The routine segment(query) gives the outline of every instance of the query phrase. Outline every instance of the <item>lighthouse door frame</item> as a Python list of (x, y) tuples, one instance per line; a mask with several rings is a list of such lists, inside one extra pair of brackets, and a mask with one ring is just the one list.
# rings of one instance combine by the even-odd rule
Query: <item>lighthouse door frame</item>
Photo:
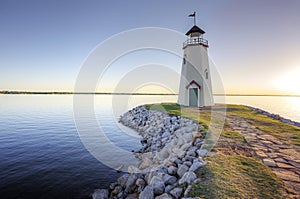
[[(194, 86), (190, 86), (188, 89), (188, 106), (199, 107), (199, 102), (201, 89), (197, 88), (199, 87)], [(192, 94), (193, 95), (196, 97), (196, 102), (195, 104), (193, 103), (192, 102), (190, 98)], [(195, 94), (190, 93), (192, 92)], [(196, 93), (196, 96), (195, 95)]]

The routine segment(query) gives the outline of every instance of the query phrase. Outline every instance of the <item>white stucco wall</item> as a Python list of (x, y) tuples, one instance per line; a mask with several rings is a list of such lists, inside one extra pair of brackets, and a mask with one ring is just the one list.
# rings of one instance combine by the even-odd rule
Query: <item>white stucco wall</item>
[[(186, 63), (183, 62), (182, 65), (180, 85), (179, 91), (178, 102), (179, 104), (187, 106), (189, 105), (189, 93), (187, 92), (190, 90), (185, 87), (193, 80), (197, 82), (201, 87), (199, 91), (198, 106), (211, 106), (214, 104), (212, 92), (212, 87), (210, 71), (209, 63), (208, 59), (207, 48), (203, 46), (198, 44), (199, 45), (189, 45), (184, 48), (184, 55), (182, 56), (186, 58)], [(208, 72), (208, 79), (205, 78), (205, 70), (209, 71)], [(197, 86), (193, 84), (189, 88)]]

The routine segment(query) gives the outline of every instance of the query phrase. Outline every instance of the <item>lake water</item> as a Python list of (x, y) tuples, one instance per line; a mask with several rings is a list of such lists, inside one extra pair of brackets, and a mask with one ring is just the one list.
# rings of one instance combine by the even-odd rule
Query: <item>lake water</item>
[[(278, 114), (285, 118), (300, 122), (300, 97), (286, 96), (227, 96), (225, 100), (227, 104), (239, 104), (252, 106), (258, 108), (260, 108), (269, 112)], [(221, 101), (222, 97), (215, 97), (216, 102)]]
[[(88, 152), (82, 143), (75, 124), (73, 109), (73, 96), (69, 95), (0, 95), (0, 198), (88, 198), (90, 194), (96, 188), (106, 187), (112, 182), (116, 180), (121, 174), (101, 163)], [(130, 130), (127, 129), (127, 134), (121, 129), (117, 122), (117, 118), (120, 114), (133, 107), (142, 104), (160, 102), (175, 102), (178, 96), (120, 96), (96, 95), (94, 101), (95, 113), (97, 120), (101, 120), (101, 125), (109, 138), (114, 144), (123, 149), (129, 151), (139, 148), (139, 137), (130, 135)], [(230, 103), (245, 104), (255, 106), (300, 122), (300, 97), (238, 97), (227, 97), (225, 102)], [(216, 96), (216, 102), (221, 102), (221, 98)], [(90, 136), (97, 136), (95, 132), (90, 132)], [(110, 157), (109, 152), (106, 156)]]

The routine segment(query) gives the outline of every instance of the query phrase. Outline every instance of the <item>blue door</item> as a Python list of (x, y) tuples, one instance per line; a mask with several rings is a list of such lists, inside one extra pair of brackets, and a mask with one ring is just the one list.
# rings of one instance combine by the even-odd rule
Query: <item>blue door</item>
[(189, 88), (189, 106), (196, 106), (197, 108), (198, 104), (198, 88)]

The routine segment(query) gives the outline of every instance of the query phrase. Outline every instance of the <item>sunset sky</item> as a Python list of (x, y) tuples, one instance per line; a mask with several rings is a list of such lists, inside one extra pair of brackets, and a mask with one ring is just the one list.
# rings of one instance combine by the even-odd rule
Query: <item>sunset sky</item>
[[(209, 54), (221, 76), (226, 93), (231, 94), (300, 94), (300, 0), (248, 0), (191, 0), (187, 1), (171, 0), (142, 1), (138, 0), (118, 1), (114, 0), (110, 1), (48, 0), (43, 1), (35, 0), (18, 1), (14, 0), (0, 0), (0, 90), (53, 91), (73, 91), (75, 81), (81, 66), (91, 51), (99, 44), (113, 35), (133, 28), (154, 27), (168, 28), (184, 34), (193, 24), (192, 19), (186, 17), (196, 10), (198, 25), (206, 31), (205, 37), (210, 41)], [(180, 72), (182, 61), (164, 53), (146, 51), (141, 54), (137, 52), (121, 59), (115, 64), (102, 80), (105, 85), (105, 89), (100, 91), (113, 91), (114, 86), (122, 75), (137, 65), (148, 64), (153, 60), (162, 60), (176, 71)], [(144, 91), (159, 92), (164, 91), (156, 85), (155, 88), (146, 87), (140, 90)], [(179, 83), (177, 77), (170, 76), (170, 80)], [(178, 45), (182, 45), (182, 41), (178, 41)]]

